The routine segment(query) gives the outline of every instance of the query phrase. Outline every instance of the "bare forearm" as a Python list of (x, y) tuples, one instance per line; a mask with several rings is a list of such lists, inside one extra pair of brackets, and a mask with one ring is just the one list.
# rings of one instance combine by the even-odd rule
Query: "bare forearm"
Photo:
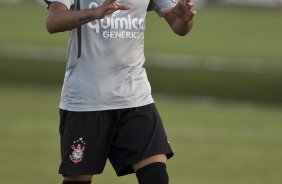
[(96, 18), (93, 14), (93, 9), (85, 9), (87, 10), (71, 11), (54, 11), (50, 12), (48, 17), (46, 23), (47, 30), (51, 33), (62, 32), (70, 30), (82, 25), (88, 22), (95, 20)]
[(120, 5), (115, 2), (115, 0), (105, 0), (101, 5), (95, 8), (81, 10), (73, 11), (69, 11), (67, 8), (64, 4), (57, 2), (50, 3), (48, 16), (46, 22), (46, 27), (48, 31), (48, 32), (53, 33), (62, 32), (70, 30), (96, 19), (100, 19), (107, 15), (112, 13), (118, 10), (128, 10), (131, 8), (128, 6), (124, 5)]

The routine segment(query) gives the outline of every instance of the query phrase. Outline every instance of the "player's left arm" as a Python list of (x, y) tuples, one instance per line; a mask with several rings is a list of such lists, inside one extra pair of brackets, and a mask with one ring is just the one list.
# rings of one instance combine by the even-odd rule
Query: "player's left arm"
[(195, 16), (196, 12), (194, 8), (194, 6), (191, 0), (178, 0), (177, 4), (172, 8), (165, 8), (161, 9), (161, 11), (164, 15), (164, 17), (167, 22), (175, 33), (181, 36), (185, 36), (192, 28), (193, 24), (193, 17)]

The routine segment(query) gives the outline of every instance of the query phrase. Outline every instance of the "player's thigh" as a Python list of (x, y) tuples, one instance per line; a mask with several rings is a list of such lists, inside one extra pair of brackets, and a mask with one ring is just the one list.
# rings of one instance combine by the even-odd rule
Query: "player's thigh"
[(92, 181), (93, 175), (77, 175), (73, 176), (64, 176), (64, 180), (67, 181)]
[(141, 168), (152, 163), (160, 162), (165, 163), (166, 163), (167, 159), (167, 156), (164, 154), (160, 154), (152, 156), (151, 156), (144, 159), (132, 165), (133, 168), (135, 172)]

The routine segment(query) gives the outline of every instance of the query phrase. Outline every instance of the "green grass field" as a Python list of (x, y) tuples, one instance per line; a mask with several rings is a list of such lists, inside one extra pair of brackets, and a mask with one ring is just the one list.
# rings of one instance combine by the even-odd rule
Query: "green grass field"
[[(189, 36), (185, 37), (180, 37), (173, 34), (168, 25), (153, 12), (149, 13), (146, 27), (145, 46), (146, 53), (168, 53), (188, 55), (197, 59), (194, 63), (199, 67), (191, 70), (155, 68), (149, 66), (155, 59), (147, 58), (149, 76), (156, 92), (197, 96), (213, 96), (219, 98), (252, 100), (261, 102), (282, 103), (282, 97), (282, 61), (282, 39), (281, 35), (282, 27), (282, 11), (278, 9), (246, 8), (208, 7), (199, 10), (195, 20), (194, 27)], [(21, 56), (25, 56), (24, 48), (30, 45), (48, 46), (45, 50), (47, 54), (51, 47), (62, 47), (66, 49), (67, 33), (49, 35), (45, 29), (46, 7), (27, 3), (26, 5), (0, 5), (0, 20), (4, 26), (1, 27), (0, 41), (0, 60), (2, 64), (0, 71), (0, 82), (21, 82), (29, 78), (28, 83), (61, 83), (62, 70), (65, 64), (48, 64), (33, 60), (22, 61)], [(13, 67), (23, 69), (18, 71), (22, 75), (12, 75)], [(44, 71), (46, 75), (34, 76), (42, 71), (37, 70), (46, 67)], [(2, 56), (8, 55), (16, 58), (8, 59)], [(200, 64), (203, 56), (206, 64)], [(221, 69), (222, 65), (226, 65), (227, 69)], [(233, 70), (234, 66), (239, 68), (239, 71)], [(10, 49), (1, 50), (8, 45)], [(12, 46), (22, 46), (16, 49)], [(194, 59), (186, 58), (188, 62)], [(260, 66), (258, 71), (253, 69)], [(171, 57), (171, 64), (175, 59)], [(48, 60), (48, 56), (43, 59)], [(52, 76), (47, 74), (52, 72)], [(219, 71), (213, 68), (217, 67)], [(56, 78), (53, 76), (61, 76)]]
[[(184, 38), (173, 35), (167, 25), (157, 17), (154, 13), (150, 13), (147, 26), (146, 39), (146, 52), (167, 52), (200, 56), (218, 56), (226, 58), (226, 63), (232, 59), (238, 59), (245, 58), (246, 62), (258, 59), (266, 63), (267, 73), (258, 73), (214, 71), (206, 69), (192, 70), (168, 69), (149, 67), (148, 70), (157, 104), (164, 121), (172, 145), (175, 151), (175, 157), (169, 162), (168, 169), (171, 176), (171, 184), (282, 184), (282, 178), (282, 125), (281, 121), (282, 117), (281, 95), (282, 91), (282, 69), (272, 66), (273, 62), (282, 62), (282, 45), (282, 14), (281, 9), (227, 8), (213, 7), (200, 9), (196, 18), (194, 28), (190, 35)], [(58, 112), (58, 103), (65, 64), (61, 62), (51, 62), (32, 60), (25, 60), (18, 58), (9, 59), (2, 56), (0, 51), (0, 143), (1, 147), (0, 158), (0, 184), (14, 184), (19, 183), (26, 184), (35, 183), (40, 184), (61, 183), (61, 177), (57, 174), (59, 159)], [(23, 45), (43, 45), (53, 47), (66, 47), (67, 34), (48, 35), (45, 29), (44, 21), (47, 11), (44, 7), (31, 4), (16, 6), (0, 4), (0, 19), (1, 23), (0, 36), (0, 49), (8, 44)], [(130, 184), (137, 183), (134, 175), (118, 178), (108, 164), (103, 174), (94, 178), (95, 184)], [(161, 92), (184, 95), (178, 96), (157, 94)], [(227, 101), (222, 99), (231, 97), (238, 100)], [(197, 98), (186, 97), (187, 94), (201, 97)], [(262, 101), (271, 103), (258, 103), (254, 101)], [(16, 51), (11, 49), (11, 55)], [(204, 96), (214, 96), (219, 99)]]
[[(281, 35), (282, 25), (282, 13), (281, 9), (266, 9), (244, 8), (207, 8), (199, 9), (195, 20), (194, 27), (190, 35), (184, 38), (174, 35), (165, 21), (161, 21), (155, 12), (149, 13), (146, 29), (146, 51), (155, 52), (165, 52), (180, 53), (203, 56), (216, 56), (258, 58), (262, 58), (266, 60), (281, 60), (282, 56), (281, 47), (282, 49), (282, 39)], [(66, 46), (66, 42), (67, 34), (48, 35), (45, 29), (45, 20), (47, 13), (46, 7), (42, 6), (29, 4), (25, 5), (0, 5), (0, 22), (6, 26), (1, 26), (0, 45), (7, 43), (32, 44), (55, 46)]]
[[(171, 175), (171, 184), (186, 184), (190, 183), (197, 184), (280, 184), (282, 180), (281, 172), (282, 168), (282, 149), (281, 145), (282, 137), (282, 106), (265, 106), (248, 103), (224, 102), (208, 100), (156, 95), (156, 101), (163, 119), (173, 147), (175, 151), (175, 157), (169, 162), (168, 169)], [(36, 183), (40, 184), (59, 183), (61, 178), (57, 173), (57, 168), (59, 160), (58, 113), (57, 107), (60, 88), (40, 87), (40, 88), (30, 85), (19, 86), (7, 85), (0, 87), (0, 122), (1, 126), (0, 133), (1, 154), (0, 184), (13, 184), (20, 183), (25, 184)], [(104, 174), (96, 177), (96, 183), (107, 184), (128, 184), (137, 183), (134, 175), (118, 178), (108, 164)]]

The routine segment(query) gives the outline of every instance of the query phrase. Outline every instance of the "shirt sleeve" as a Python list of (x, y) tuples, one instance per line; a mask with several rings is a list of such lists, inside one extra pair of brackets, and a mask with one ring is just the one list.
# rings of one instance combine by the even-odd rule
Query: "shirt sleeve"
[(48, 8), (49, 6), (49, 4), (53, 2), (59, 2), (63, 4), (69, 9), (70, 9), (70, 7), (74, 4), (74, 0), (44, 0), (47, 5)]
[(155, 11), (157, 12), (160, 17), (163, 17), (164, 16), (163, 13), (162, 14), (160, 10), (163, 8), (171, 8), (175, 6), (177, 2), (177, 0), (150, 0), (150, 2), (147, 10), (150, 11), (154, 10)]

